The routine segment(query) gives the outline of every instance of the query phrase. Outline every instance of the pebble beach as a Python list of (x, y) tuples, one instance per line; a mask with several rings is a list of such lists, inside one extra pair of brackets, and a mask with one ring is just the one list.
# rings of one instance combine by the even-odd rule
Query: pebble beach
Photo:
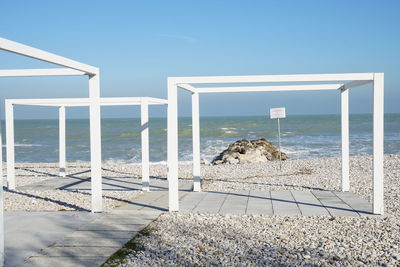
[[(312, 266), (399, 266), (400, 260), (400, 201), (400, 155), (385, 155), (385, 195), (386, 215), (378, 217), (342, 217), (320, 216), (309, 217), (297, 216), (236, 215), (184, 214), (164, 214), (148, 227), (153, 230), (149, 236), (139, 236), (137, 242), (143, 244), (144, 250), (129, 255), (119, 266), (163, 266), (168, 265), (191, 266), (254, 266), (258, 265), (285, 266), (301, 265)], [(231, 191), (243, 189), (262, 190), (319, 190), (340, 190), (340, 158), (324, 158), (322, 159), (292, 160), (285, 161), (280, 172), (277, 161), (266, 164), (203, 166), (204, 190)], [(372, 184), (372, 158), (368, 156), (351, 157), (351, 190), (371, 202)], [(182, 178), (190, 177), (190, 167), (181, 166)]]
[[(352, 218), (323, 216), (307, 217), (298, 216), (226, 215), (165, 213), (148, 226), (152, 230), (150, 235), (137, 237), (144, 249), (128, 255), (119, 265), (123, 266), (206, 265), (318, 265), (351, 266), (363, 265), (398, 266), (400, 259), (398, 244), (400, 244), (400, 155), (385, 155), (385, 216)], [(203, 189), (216, 191), (257, 190), (340, 190), (340, 158), (321, 158), (288, 160), (282, 163), (282, 170), (279, 170), (279, 163), (231, 165), (202, 165)], [(51, 211), (64, 210), (90, 210), (90, 191), (47, 190), (43, 191), (21, 190), (5, 191), (5, 210)], [(351, 157), (350, 168), (351, 190), (371, 202), (372, 184), (372, 158), (368, 156)], [(61, 179), (57, 176), (58, 166), (52, 163), (17, 163), (17, 186), (30, 184), (47, 179)], [(104, 163), (103, 175), (115, 177), (141, 177), (141, 166), (136, 164)], [(103, 195), (105, 210), (108, 211), (128, 201), (135, 199), (142, 191), (105, 191)], [(68, 164), (68, 172), (82, 178), (89, 177), (88, 163), (80, 162)], [(152, 164), (150, 175), (156, 179), (165, 179), (167, 169), (165, 164)], [(180, 166), (180, 180), (191, 180), (191, 165), (185, 164)]]

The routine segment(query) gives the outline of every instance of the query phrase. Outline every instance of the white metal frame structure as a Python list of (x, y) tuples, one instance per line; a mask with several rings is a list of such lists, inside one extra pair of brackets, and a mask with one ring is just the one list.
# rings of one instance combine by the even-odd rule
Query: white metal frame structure
[[(314, 74), (280, 75), (240, 76), (214, 76), (192, 77), (168, 77), (168, 84), (168, 170), (169, 192), (169, 211), (179, 211), (178, 187), (178, 87), (192, 93), (192, 128), (193, 150), (193, 174), (194, 180), (193, 191), (201, 191), (200, 156), (200, 134), (199, 111), (199, 95), (203, 93), (261, 92), (282, 91), (327, 90), (338, 90), (341, 95), (341, 142), (342, 172), (341, 185), (342, 191), (349, 191), (350, 186), (349, 175), (349, 89), (372, 83), (373, 91), (373, 214), (384, 214), (383, 178), (384, 132), (384, 73), (345, 73), (343, 74)], [(245, 86), (232, 86), (232, 84), (250, 84)], [(231, 86), (211, 86), (214, 84), (222, 84)], [(274, 85), (260, 85), (260, 84), (276, 83)], [(195, 87), (196, 84), (202, 84), (202, 87)]]
[[(90, 139), (91, 161), (92, 205), (92, 212), (102, 212), (101, 181), (101, 136), (100, 107), (99, 103), (100, 93), (100, 73), (98, 68), (82, 63), (19, 43), (2, 38), (0, 38), (0, 49), (12, 53), (54, 64), (63, 67), (61, 68), (39, 69), (0, 69), (0, 77), (21, 77), (44, 76), (64, 76), (87, 75), (89, 80), (90, 116)], [(0, 206), (1, 213), (0, 218), (0, 265), (4, 263), (4, 236), (3, 213), (3, 182), (0, 178)], [(0, 151), (0, 176), (2, 179), (2, 155)], [(0, 135), (0, 148), (1, 146), (1, 133)]]
[[(14, 151), (15, 147), (14, 128), (14, 105), (37, 106), (59, 107), (59, 174), (61, 177), (65, 177), (66, 165), (66, 120), (65, 111), (66, 107), (80, 107), (89, 106), (90, 102), (89, 98), (66, 98), (62, 99), (5, 99), (6, 117), (6, 138), (7, 160), (7, 180), (9, 189), (15, 189), (15, 158)], [(148, 109), (148, 105), (167, 105), (167, 100), (165, 99), (146, 97), (111, 97), (107, 98), (100, 98), (100, 106), (136, 106), (140, 105), (141, 109), (141, 138), (142, 178), (143, 191), (149, 191), (149, 131), (148, 120), (149, 122)]]

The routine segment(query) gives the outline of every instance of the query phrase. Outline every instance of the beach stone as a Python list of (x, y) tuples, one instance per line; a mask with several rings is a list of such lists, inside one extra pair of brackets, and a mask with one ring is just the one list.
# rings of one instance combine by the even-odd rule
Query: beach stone
[[(398, 219), (393, 216), (386, 220), (381, 217), (372, 218), (364, 217), (353, 218), (339, 217), (332, 221), (329, 216), (319, 216), (313, 217), (301, 216), (289, 217), (261, 215), (257, 216), (241, 215), (167, 213), (162, 215), (149, 226), (156, 230), (148, 236), (140, 236), (137, 241), (144, 244), (145, 250), (138, 253), (134, 252), (130, 253), (122, 264), (116, 265), (111, 261), (103, 266), (158, 266), (164, 265), (179, 266), (315, 266), (398, 266), (397, 258), (394, 251), (387, 249), (389, 244), (399, 244), (399, 236)], [(363, 227), (355, 227), (356, 221)], [(298, 232), (305, 232), (304, 236), (299, 236)], [(362, 247), (366, 243), (370, 243), (369, 247)], [(167, 260), (163, 261), (161, 251)]]
[[(252, 140), (247, 140), (245, 139), (239, 140), (229, 145), (228, 148), (218, 155), (212, 162), (213, 165), (226, 164), (237, 164), (258, 163), (279, 160), (279, 152), (276, 147), (270, 142), (263, 138), (262, 139)], [(281, 157), (282, 160), (287, 160), (287, 155), (282, 152)]]

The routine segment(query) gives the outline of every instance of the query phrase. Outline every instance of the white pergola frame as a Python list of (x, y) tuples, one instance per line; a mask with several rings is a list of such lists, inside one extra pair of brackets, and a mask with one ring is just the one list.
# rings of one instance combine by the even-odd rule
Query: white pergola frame
[[(168, 170), (169, 192), (169, 211), (179, 211), (178, 174), (178, 92), (179, 87), (192, 93), (192, 130), (193, 152), (193, 191), (201, 191), (200, 152), (199, 94), (205, 93), (263, 92), (284, 91), (329, 90), (339, 90), (341, 95), (341, 167), (341, 191), (349, 191), (350, 186), (349, 175), (349, 89), (373, 83), (373, 210), (374, 214), (384, 214), (383, 175), (384, 135), (384, 73), (345, 73), (343, 74), (313, 74), (279, 75), (241, 76), (214, 76), (192, 77), (168, 77), (168, 99), (169, 103), (168, 114)], [(208, 86), (211, 84), (251, 84), (247, 86)], [(258, 85), (262, 83), (266, 84), (271, 83), (285, 83), (285, 85)], [(208, 87), (194, 87), (197, 83)]]
[[(63, 68), (37, 69), (0, 69), (0, 77), (22, 77), (45, 76), (76, 76), (87, 75), (89, 80), (90, 118), (90, 140), (91, 162), (92, 207), (92, 212), (102, 212), (101, 179), (101, 123), (99, 99), (100, 97), (100, 73), (98, 68), (32, 47), (6, 39), (0, 37), (0, 50), (1, 50), (31, 58), (61, 66)], [(3, 206), (2, 153), (0, 148), (0, 174), (1, 179), (0, 190), (1, 212), (0, 217), (0, 265), (4, 263), (4, 229)], [(1, 134), (0, 132), (0, 146), (1, 148)], [(100, 192), (100, 194), (94, 194), (94, 192)]]
[[(86, 98), (65, 98), (61, 99), (5, 99), (6, 129), (7, 168), (7, 178), (8, 188), (12, 190), (15, 189), (15, 156), (14, 151), (15, 147), (14, 126), (14, 105), (59, 107), (59, 176), (65, 177), (66, 165), (66, 118), (65, 111), (66, 107), (85, 107), (90, 105), (90, 99)], [(167, 105), (167, 100), (158, 98), (146, 97), (111, 97), (107, 98), (100, 98), (100, 106), (141, 106), (141, 147), (142, 169), (142, 191), (149, 191), (149, 133), (148, 120), (149, 122), (148, 109), (148, 105)]]

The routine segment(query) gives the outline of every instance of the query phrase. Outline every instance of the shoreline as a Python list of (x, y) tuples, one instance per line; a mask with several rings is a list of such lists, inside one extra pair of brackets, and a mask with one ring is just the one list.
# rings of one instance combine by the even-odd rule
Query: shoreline
[[(281, 162), (295, 161), (298, 160), (305, 160), (326, 159), (341, 158), (341, 156), (324, 156), (322, 157), (312, 157), (296, 158), (292, 158), (288, 157), (287, 159)], [(124, 164), (141, 165), (141, 162), (134, 162), (123, 160), (107, 159), (102, 161), (103, 164)], [(15, 161), (15, 164), (58, 164), (58, 161), (49, 162), (33, 161)], [(78, 160), (74, 161), (68, 161), (65, 163), (77, 164), (81, 163), (85, 164), (89, 164), (91, 160)], [(149, 164), (152, 165), (167, 165), (167, 160), (162, 161), (150, 161)], [(374, 154), (359, 154), (355, 155), (350, 155), (350, 158), (361, 157), (372, 157)], [(179, 160), (179, 165), (187, 165), (192, 164), (192, 160)], [(385, 152), (384, 156), (395, 157), (400, 155), (400, 154), (386, 153)], [(267, 164), (272, 163), (278, 161), (272, 161), (264, 163)], [(3, 169), (6, 165), (6, 162), (3, 162)], [(200, 164), (203, 165), (211, 165), (211, 163)], [(237, 164), (240, 165), (247, 165), (245, 164)], [(229, 165), (228, 163), (224, 165)]]

